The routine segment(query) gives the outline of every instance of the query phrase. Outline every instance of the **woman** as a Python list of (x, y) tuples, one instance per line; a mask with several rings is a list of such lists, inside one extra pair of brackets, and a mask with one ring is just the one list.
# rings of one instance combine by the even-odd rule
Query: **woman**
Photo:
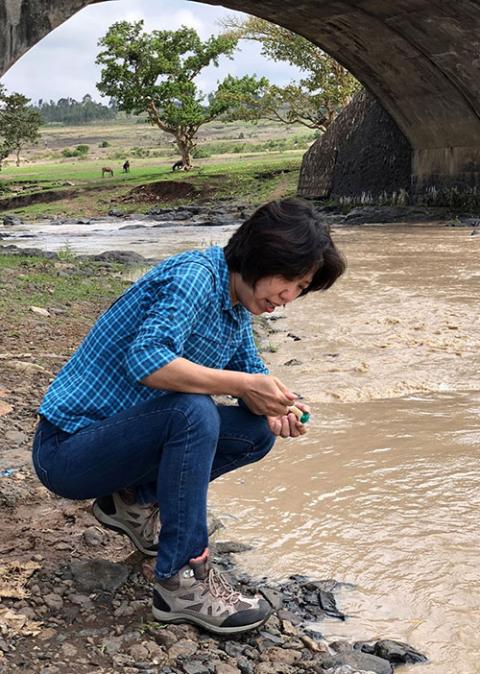
[[(163, 261), (130, 287), (101, 317), (51, 385), (40, 408), (40, 419), (33, 446), (33, 464), (42, 483), (54, 493), (70, 499), (94, 499), (93, 512), (100, 524), (127, 535), (139, 551), (156, 558), (152, 613), (161, 622), (194, 622), (215, 633), (237, 633), (259, 626), (268, 618), (270, 607), (262, 598), (242, 596), (208, 560), (207, 495), (209, 481), (267, 455), (277, 436), (298, 437), (306, 429), (289, 409), (296, 397), (278, 378), (271, 376), (257, 353), (251, 329), (251, 315), (267, 314), (309, 292), (329, 288), (343, 272), (346, 264), (311, 206), (294, 198), (269, 203), (256, 211), (232, 236), (226, 247), (183, 253)], [(238, 398), (239, 405), (218, 406), (210, 396), (224, 393)]]

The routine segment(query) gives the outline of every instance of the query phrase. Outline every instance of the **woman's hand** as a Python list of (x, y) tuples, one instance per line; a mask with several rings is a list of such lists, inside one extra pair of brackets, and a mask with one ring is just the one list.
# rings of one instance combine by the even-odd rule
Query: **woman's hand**
[(288, 407), (293, 404), (296, 398), (295, 394), (288, 389), (278, 378), (270, 375), (260, 374), (250, 374), (245, 376), (243, 389), (240, 396), (251, 412), (258, 415), (273, 416), (271, 417), (288, 415)]
[[(305, 425), (300, 422), (297, 416), (292, 412), (287, 413), (289, 414), (278, 416), (267, 416), (267, 421), (273, 434), (284, 438), (293, 437), (297, 437), (306, 433), (307, 431)], [(310, 413), (310, 409), (302, 403), (296, 402), (294, 405), (303, 411)]]

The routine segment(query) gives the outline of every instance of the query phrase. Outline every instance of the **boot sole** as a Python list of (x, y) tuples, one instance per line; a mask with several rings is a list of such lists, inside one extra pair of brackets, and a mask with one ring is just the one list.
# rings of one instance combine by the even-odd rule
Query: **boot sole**
[(132, 531), (123, 526), (121, 522), (110, 517), (99, 508), (96, 502), (94, 502), (92, 510), (93, 514), (97, 521), (104, 527), (128, 537), (128, 538), (137, 550), (143, 554), (150, 557), (157, 557), (157, 551), (149, 550), (143, 547), (141, 543), (132, 533)]
[(203, 627), (207, 631), (217, 634), (236, 634), (248, 631), (257, 628), (266, 622), (272, 613), (270, 612), (263, 618), (254, 623), (246, 625), (233, 627), (224, 627), (212, 624), (203, 620), (199, 617), (181, 613), (168, 612), (164, 612), (152, 607), (152, 612), (156, 620), (162, 623), (171, 623), (175, 624), (184, 623), (189, 623)]

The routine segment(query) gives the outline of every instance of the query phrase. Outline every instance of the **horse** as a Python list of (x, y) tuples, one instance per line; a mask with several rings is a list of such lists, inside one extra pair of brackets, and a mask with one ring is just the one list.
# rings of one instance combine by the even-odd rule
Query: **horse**
[(114, 174), (114, 173), (112, 168), (108, 167), (103, 167), (101, 170), (102, 174), (102, 178), (105, 177), (105, 174), (109, 174), (112, 178)]
[(128, 173), (130, 169), (130, 164), (129, 160), (126, 160), (123, 165), (122, 168), (124, 173)]

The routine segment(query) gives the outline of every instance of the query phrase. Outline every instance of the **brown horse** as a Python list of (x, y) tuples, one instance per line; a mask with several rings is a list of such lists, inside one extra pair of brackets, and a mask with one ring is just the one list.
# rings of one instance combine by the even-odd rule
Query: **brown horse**
[(112, 178), (114, 174), (114, 173), (112, 168), (108, 167), (104, 167), (101, 169), (102, 173), (102, 177), (105, 177), (106, 174), (109, 174)]

